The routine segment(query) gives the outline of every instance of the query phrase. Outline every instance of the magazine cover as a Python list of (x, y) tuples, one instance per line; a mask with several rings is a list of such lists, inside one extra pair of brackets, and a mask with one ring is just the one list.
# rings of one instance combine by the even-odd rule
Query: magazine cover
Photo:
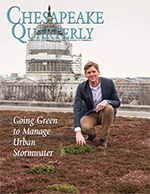
[[(78, 0), (74, 1), (64, 0), (51, 1), (45, 0), (20, 0), (0, 0), (0, 22), (1, 26), (0, 45), (1, 60), (0, 69), (0, 140), (1, 144), (0, 171), (0, 193), (13, 193), (17, 194), (30, 193), (38, 194), (55, 193), (78, 193), (82, 194), (113, 193), (149, 193), (149, 177), (148, 170), (149, 158), (148, 154), (149, 148), (149, 117), (148, 113), (150, 102), (150, 80), (149, 76), (150, 68), (149, 52), (150, 46), (150, 16), (149, 12), (150, 4), (149, 0), (96, 0), (90, 1)], [(120, 111), (116, 114), (118, 107)]]

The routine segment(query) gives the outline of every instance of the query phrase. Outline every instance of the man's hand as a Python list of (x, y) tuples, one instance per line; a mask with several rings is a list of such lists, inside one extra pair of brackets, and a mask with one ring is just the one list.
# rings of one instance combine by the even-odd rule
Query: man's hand
[(99, 110), (103, 110), (108, 103), (108, 101), (106, 100), (101, 101), (97, 106), (96, 109), (96, 114)]
[(76, 134), (76, 142), (78, 145), (82, 145), (82, 147), (85, 143), (86, 145), (86, 142), (81, 132), (82, 131), (77, 131)]

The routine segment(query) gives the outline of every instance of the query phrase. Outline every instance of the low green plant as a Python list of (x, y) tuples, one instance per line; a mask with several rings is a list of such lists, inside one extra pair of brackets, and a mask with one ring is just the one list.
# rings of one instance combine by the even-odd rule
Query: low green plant
[(65, 155), (65, 151), (63, 145), (62, 147), (62, 143), (60, 143), (59, 147), (59, 151), (58, 152), (61, 156)]
[(127, 117), (127, 120), (130, 121), (137, 121), (139, 119), (136, 117)]
[(108, 150), (104, 149), (100, 151), (103, 151), (101, 152), (101, 156), (107, 156), (107, 151)]
[(52, 186), (49, 185), (45, 188), (50, 191), (52, 189), (56, 189), (54, 190), (58, 191), (62, 189), (65, 189), (71, 192), (74, 192), (79, 194), (79, 190), (76, 188), (74, 188), (74, 186), (69, 184), (69, 185), (53, 184), (55, 185), (50, 185)]
[(72, 153), (70, 154), (75, 154), (87, 152), (93, 153), (96, 152), (96, 149), (91, 149), (93, 148), (89, 145), (77, 146), (79, 145), (75, 144), (73, 145), (69, 145), (64, 147), (65, 152)]
[(44, 172), (49, 173), (54, 173), (55, 172), (55, 168), (53, 166), (47, 165), (36, 165), (30, 169), (30, 172), (34, 173), (38, 173), (39, 174)]

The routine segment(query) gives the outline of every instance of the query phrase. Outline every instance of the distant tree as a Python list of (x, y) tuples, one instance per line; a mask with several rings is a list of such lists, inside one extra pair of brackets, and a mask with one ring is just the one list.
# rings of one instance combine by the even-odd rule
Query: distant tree
[(61, 101), (65, 101), (66, 95), (66, 94), (63, 90), (63, 86), (70, 80), (67, 78), (63, 80), (62, 81), (61, 74), (56, 72), (52, 74), (49, 74), (49, 75), (48, 79), (44, 80), (46, 79), (41, 79), (39, 82), (40, 85), (45, 85), (43, 86), (47, 88), (47, 93), (45, 94), (46, 98), (49, 98), (47, 99), (53, 102)]

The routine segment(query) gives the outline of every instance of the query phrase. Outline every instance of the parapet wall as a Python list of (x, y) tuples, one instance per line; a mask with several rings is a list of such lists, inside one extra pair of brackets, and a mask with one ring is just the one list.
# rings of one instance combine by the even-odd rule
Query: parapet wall
[[(68, 103), (70, 102), (51, 102), (35, 101), (9, 101), (1, 100), (0, 102), (0, 106), (23, 106), (40, 107), (54, 107), (69, 108), (73, 108), (73, 104), (72, 102)], [(122, 105), (117, 109), (125, 111), (137, 111), (150, 112), (150, 106), (144, 105)]]

